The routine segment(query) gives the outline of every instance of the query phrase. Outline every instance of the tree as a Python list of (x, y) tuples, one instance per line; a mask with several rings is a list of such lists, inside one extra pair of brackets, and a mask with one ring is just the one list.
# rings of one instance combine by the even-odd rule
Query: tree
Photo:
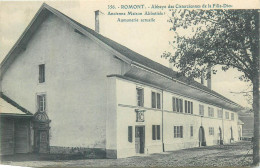
[[(172, 12), (172, 16), (168, 21), (172, 23), (171, 30), (176, 34), (172, 42), (173, 52), (166, 52), (161, 56), (167, 59), (178, 69), (180, 74), (193, 78), (198, 78), (202, 76), (206, 78), (211, 75), (207, 72), (208, 67), (212, 68), (213, 73), (217, 73), (216, 66), (221, 66), (224, 72), (230, 68), (234, 68), (243, 73), (238, 79), (253, 83), (253, 102), (254, 120), (253, 163), (256, 166), (259, 162), (259, 83), (259, 14), (257, 10), (176, 10)], [(186, 29), (190, 35), (178, 33)]]

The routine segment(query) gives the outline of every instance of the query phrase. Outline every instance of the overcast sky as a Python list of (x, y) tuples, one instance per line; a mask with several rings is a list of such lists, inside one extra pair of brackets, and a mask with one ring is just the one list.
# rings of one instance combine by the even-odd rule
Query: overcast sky
[[(44, 1), (49, 5), (55, 8), (88, 27), (94, 29), (94, 10), (100, 10), (104, 13), (100, 19), (100, 26), (101, 34), (108, 37), (145, 56), (166, 66), (170, 66), (167, 60), (161, 58), (161, 54), (165, 51), (171, 51), (171, 47), (169, 44), (173, 36), (173, 32), (168, 31), (171, 25), (166, 21), (171, 14), (164, 9), (165, 15), (161, 16), (157, 16), (153, 17), (157, 20), (153, 23), (121, 23), (116, 21), (121, 16), (107, 16), (108, 11), (107, 7), (112, 4), (117, 6), (121, 5), (120, 2), (114, 3), (108, 0), (100, 1), (95, 1), (73, 1), (68, 2), (56, 1)], [(3, 59), (17, 40), (42, 4), (42, 1), (33, 2), (0, 2), (0, 62)], [(212, 89), (239, 104), (243, 106), (250, 106), (243, 95), (230, 93), (233, 92), (245, 91), (248, 87), (248, 83), (241, 82), (238, 78), (239, 74), (236, 70), (232, 69), (227, 72), (219, 72), (212, 77)], [(132, 1), (120, 1), (126, 4), (131, 4)], [(118, 9), (114, 12), (120, 12), (124, 11)], [(144, 1), (134, 1), (140, 4)], [(129, 18), (138, 18), (138, 16), (132, 16)], [(149, 15), (144, 18), (151, 18)]]

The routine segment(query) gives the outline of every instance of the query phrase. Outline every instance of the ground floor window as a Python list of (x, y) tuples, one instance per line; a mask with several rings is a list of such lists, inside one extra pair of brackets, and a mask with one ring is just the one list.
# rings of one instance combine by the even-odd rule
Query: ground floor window
[(128, 126), (128, 142), (132, 142), (132, 134), (133, 136), (132, 132), (133, 128), (132, 130), (132, 126)]
[(214, 135), (214, 127), (209, 127), (209, 135)]
[(152, 125), (152, 139), (155, 140), (160, 140), (160, 125)]
[(190, 126), (190, 136), (193, 137), (193, 126)]
[(183, 138), (183, 126), (174, 126), (174, 138)]

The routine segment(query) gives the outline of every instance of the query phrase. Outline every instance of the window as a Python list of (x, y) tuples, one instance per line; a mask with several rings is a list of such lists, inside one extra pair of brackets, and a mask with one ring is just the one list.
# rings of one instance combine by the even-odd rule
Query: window
[(193, 126), (190, 126), (190, 136), (193, 137)]
[(214, 135), (214, 127), (209, 127), (209, 135)]
[(152, 139), (155, 140), (160, 140), (160, 125), (152, 125)]
[(185, 113), (188, 113), (193, 114), (193, 102), (185, 100)]
[(229, 119), (229, 112), (225, 112), (225, 115), (226, 119)]
[(208, 107), (208, 116), (210, 117), (214, 117), (214, 108), (210, 107)]
[(220, 109), (218, 109), (218, 118), (223, 118), (223, 111)]
[(161, 100), (160, 93), (158, 93), (152, 92), (152, 108), (155, 108), (160, 109), (161, 107)]
[(128, 126), (128, 142), (132, 142), (132, 126)]
[(46, 108), (46, 98), (44, 94), (40, 95), (37, 95), (37, 101), (38, 111), (43, 112), (45, 112)]
[(199, 108), (199, 115), (204, 116), (204, 105), (201, 105), (200, 103)]
[(231, 120), (234, 120), (234, 113), (231, 113)]
[(174, 126), (174, 138), (183, 138), (183, 126)]
[(144, 105), (144, 90), (141, 88), (136, 88), (137, 94), (137, 105), (143, 107)]
[(39, 64), (39, 83), (44, 83), (45, 81), (45, 64), (41, 64), (40, 66)]
[(182, 112), (183, 112), (183, 100), (178, 98), (173, 97), (172, 99), (173, 111)]

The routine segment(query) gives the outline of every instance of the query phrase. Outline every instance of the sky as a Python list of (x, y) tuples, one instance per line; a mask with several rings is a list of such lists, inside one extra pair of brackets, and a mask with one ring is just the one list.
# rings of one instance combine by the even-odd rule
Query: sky
[[(100, 33), (105, 36), (147, 57), (168, 67), (169, 67), (169, 61), (160, 57), (164, 51), (173, 51), (169, 43), (173, 39), (174, 33), (169, 31), (171, 24), (167, 21), (171, 14), (167, 9), (151, 9), (152, 5), (168, 5), (167, 1), (128, 1), (130, 0), (122, 1), (100, 0), (86, 0), (84, 1), (46, 1), (44, 2), (53, 7), (82, 24), (90, 28), (94, 29), (95, 21), (94, 11), (99, 10), (103, 13), (100, 17)], [(18, 39), (40, 7), (44, 1), (29, 1), (25, 2), (21, 1), (10, 2), (6, 1), (0, 1), (0, 62), (1, 62)], [(230, 92), (238, 92), (248, 90), (249, 84), (241, 81), (237, 78), (241, 75), (236, 69), (232, 69), (224, 73), (219, 70), (217, 74), (212, 76), (212, 89), (239, 104), (246, 107), (250, 107), (245, 97), (241, 94), (235, 94)], [(121, 5), (132, 5), (140, 5), (145, 4), (147, 11), (162, 12), (163, 15), (154, 16), (155, 22), (146, 22), (126, 23), (118, 22), (118, 18), (134, 19), (135, 18), (140, 19), (144, 18), (149, 19), (153, 16), (122, 16), (108, 15), (108, 12), (127, 12), (130, 10), (121, 9)], [(170, 4), (176, 5), (177, 3), (182, 4), (188, 4), (183, 1), (177, 0)], [(117, 9), (109, 9), (108, 5), (114, 5)], [(137, 9), (131, 11), (138, 12), (145, 9)], [(241, 6), (250, 8), (247, 4)], [(195, 2), (191, 0), (190, 4), (195, 4)]]

